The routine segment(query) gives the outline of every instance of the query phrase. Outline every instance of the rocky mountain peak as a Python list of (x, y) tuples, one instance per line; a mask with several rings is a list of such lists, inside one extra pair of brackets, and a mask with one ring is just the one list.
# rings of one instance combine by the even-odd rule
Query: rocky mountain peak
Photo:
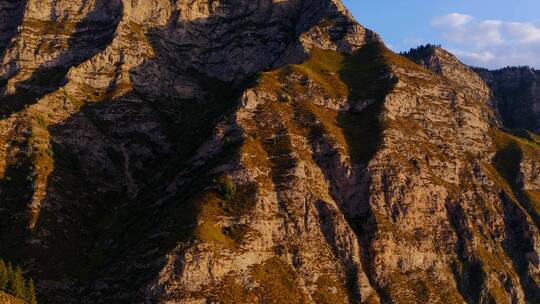
[(400, 56), (387, 49), (377, 34), (359, 25), (338, 0), (177, 0), (131, 1), (121, 0), (30, 0), (0, 2), (0, 85), (0, 256), (21, 266), (35, 279), (39, 297), (46, 303), (533, 303), (540, 299), (539, 239), (540, 142), (533, 132), (500, 129), (494, 119), (493, 94), (479, 76), (446, 51), (429, 45)]
[[(305, 56), (303, 45), (325, 43), (343, 51), (353, 51), (364, 43), (366, 31), (351, 18), (350, 14), (339, 1), (329, 0), (292, 1), (157, 1), (150, 3), (127, 1), (26, 1), (6, 2), (0, 10), (15, 17), (6, 19), (2, 34), (6, 46), (18, 27), (22, 30), (6, 51), (10, 56), (5, 58), (2, 70), (3, 78), (9, 78), (16, 74), (22, 74), (41, 65), (48, 67), (78, 65), (90, 58), (110, 43), (125, 49), (130, 43), (124, 39), (130, 38), (146, 46), (131, 54), (121, 53), (127, 65), (133, 64), (128, 55), (138, 58), (149, 52), (148, 48), (152, 49), (158, 60), (167, 61), (168, 65), (186, 70), (193, 69), (212, 77), (227, 81), (240, 80), (259, 71), (283, 64), (301, 61)], [(324, 26), (330, 36), (326, 40), (319, 37), (310, 37), (308, 31), (317, 25)], [(44, 35), (45, 44), (37, 46), (26, 44), (36, 40), (32, 33)], [(29, 52), (19, 49), (23, 44), (28, 48), (36, 48)], [(17, 58), (15, 62), (8, 58)]]
[(474, 90), (486, 91), (488, 89), (485, 85), (483, 80), (469, 67), (461, 62), (457, 57), (439, 46), (427, 44), (411, 50), (402, 54), (427, 69), (449, 80), (462, 87), (474, 87)]

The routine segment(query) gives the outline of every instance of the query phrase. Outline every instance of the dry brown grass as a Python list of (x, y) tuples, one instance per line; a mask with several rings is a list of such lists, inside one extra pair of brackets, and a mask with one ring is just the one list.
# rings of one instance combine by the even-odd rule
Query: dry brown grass
[(316, 283), (317, 287), (313, 295), (313, 300), (318, 304), (328, 304), (349, 303), (347, 293), (343, 285), (339, 283), (334, 279), (326, 275), (321, 275), (318, 279)]
[(253, 279), (260, 285), (254, 290), (259, 296), (263, 303), (274, 304), (288, 303), (293, 304), (299, 304), (306, 303), (307, 299), (305, 295), (299, 286), (297, 275), (292, 267), (279, 259), (280, 258), (271, 258), (262, 264), (254, 266), (252, 270)]
[(14, 297), (5, 293), (1, 292), (0, 293), (0, 304), (25, 304), (26, 302), (20, 299)]

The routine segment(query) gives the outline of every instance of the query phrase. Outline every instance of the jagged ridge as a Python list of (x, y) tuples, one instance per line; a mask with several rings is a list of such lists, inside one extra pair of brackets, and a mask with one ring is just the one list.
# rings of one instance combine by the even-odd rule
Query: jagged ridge
[(14, 35), (5, 51), (1, 71), (4, 82), (0, 128), (0, 217), (8, 219), (0, 225), (0, 254), (19, 261), (40, 278), (39, 288), (46, 301), (68, 303), (145, 302), (180, 303), (218, 302), (311, 303), (533, 303), (538, 300), (537, 187), (535, 181), (538, 139), (534, 136), (500, 130), (488, 87), (474, 72), (438, 48), (414, 57), (424, 68), (388, 50), (372, 32), (356, 24), (339, 1), (226, 2), (222, 1), (157, 1), (150, 4), (125, 1), (38, 1), (24, 2), (19, 29), (12, 35), (16, 23), (2, 24), (3, 36)]

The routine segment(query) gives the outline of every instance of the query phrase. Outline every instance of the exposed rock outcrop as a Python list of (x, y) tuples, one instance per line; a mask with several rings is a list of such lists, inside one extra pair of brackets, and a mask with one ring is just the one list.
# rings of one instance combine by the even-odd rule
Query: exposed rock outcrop
[(500, 70), (492, 71), (484, 69), (474, 69), (478, 73), (492, 89), (497, 110), (499, 111), (503, 124), (508, 128), (517, 129), (524, 129), (538, 134), (540, 131), (540, 90), (538, 85), (540, 81), (540, 72), (528, 67), (520, 67), (518, 68), (505, 68)]
[(41, 297), (52, 303), (528, 303), (540, 300), (539, 273), (537, 163), (540, 152), (536, 137), (499, 130), (491, 92), (479, 76), (442, 49), (409, 56), (420, 65), (387, 49), (376, 34), (358, 25), (338, 0), (228, 1), (104, 1), (30, 0), (0, 7), (0, 12), (20, 11), (21, 21), (0, 19), (4, 51), (0, 73), (3, 83), (0, 128), (0, 218), (0, 254), (24, 265), (37, 279)]

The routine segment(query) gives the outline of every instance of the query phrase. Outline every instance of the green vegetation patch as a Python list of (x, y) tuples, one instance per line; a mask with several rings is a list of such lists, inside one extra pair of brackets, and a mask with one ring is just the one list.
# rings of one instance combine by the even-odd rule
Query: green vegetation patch
[(76, 26), (76, 23), (66, 20), (61, 22), (53, 21), (48, 21), (33, 19), (29, 19), (24, 21), (23, 27), (29, 28), (33, 30), (38, 32), (43, 35), (70, 35), (74, 30)]
[(219, 288), (216, 289), (214, 293), (216, 296), (212, 299), (214, 303), (226, 304), (249, 303), (256, 303), (256, 295), (248, 289), (245, 285), (238, 282), (234, 277), (229, 275), (224, 278), (220, 283)]
[[(312, 49), (310, 58), (301, 64), (289, 66), (277, 71), (261, 74), (256, 89), (278, 94), (281, 105), (265, 105), (260, 111), (280, 113), (282, 117), (287, 117), (293, 108), (295, 120), (294, 124), (283, 119), (286, 128), (289, 132), (307, 130), (311, 138), (318, 137), (328, 134), (327, 138), (337, 142), (340, 147), (347, 147), (354, 163), (366, 163), (371, 159), (382, 143), (382, 113), (384, 109), (383, 102), (384, 98), (396, 83), (390, 72), (390, 65), (396, 64), (410, 66), (421, 69), (409, 60), (393, 53), (380, 43), (369, 44), (350, 56), (331, 50)], [(370, 106), (360, 112), (331, 110), (314, 104), (309, 100), (302, 100), (302, 97), (309, 96), (311, 90), (321, 90), (329, 98), (347, 98), (352, 105), (368, 102)], [(265, 149), (270, 157), (278, 162), (283, 171), (290, 169), (288, 165), (292, 160), (278, 157), (291, 148), (288, 144), (287, 136), (283, 136), (283, 130), (274, 130), (279, 135), (271, 139), (272, 145), (265, 144)], [(315, 88), (309, 87), (309, 83), (315, 83)], [(279, 176), (286, 172), (277, 172)]]
[(292, 66), (289, 72), (296, 72), (303, 75), (319, 84), (331, 97), (338, 97), (347, 96), (349, 92), (347, 85), (342, 81), (339, 72), (344, 68), (346, 57), (338, 52), (327, 50), (313, 49), (311, 53), (311, 57), (305, 62), (299, 65)]
[(420, 269), (409, 271), (403, 273), (399, 272), (395, 272), (390, 275), (391, 280), (388, 285), (383, 288), (389, 293), (384, 295), (381, 300), (386, 299), (400, 299), (400, 303), (407, 304), (432, 303), (463, 303), (463, 297), (451, 286), (446, 283), (441, 282), (432, 274)]
[[(0, 303), (10, 303), (8, 300), (14, 303), (21, 303), (36, 304), (37, 301), (33, 279), (26, 279), (20, 267), (16, 266), (15, 267), (10, 263), (6, 263), (0, 258), (0, 300), (4, 300)], [(12, 298), (13, 297), (19, 300), (18, 302)]]
[(317, 287), (312, 297), (316, 304), (327, 304), (348, 303), (347, 293), (343, 286), (334, 279), (326, 275), (321, 275), (318, 279), (316, 283)]
[(248, 231), (248, 226), (240, 224), (234, 224), (230, 226), (224, 227), (219, 222), (219, 217), (232, 217), (238, 220), (249, 212), (255, 207), (256, 197), (256, 185), (250, 184), (236, 186), (232, 180), (227, 177), (220, 177), (214, 181), (217, 187), (216, 191), (212, 191), (204, 195), (202, 199), (197, 200), (200, 207), (200, 211), (198, 217), (201, 223), (195, 230), (195, 236), (199, 239), (204, 241), (217, 243), (229, 247), (241, 242), (244, 236)]
[(297, 275), (292, 267), (276, 257), (274, 257), (259, 265), (254, 266), (252, 270), (252, 277), (259, 286), (255, 288), (255, 292), (259, 297), (262, 303), (275, 304), (287, 303), (294, 304), (301, 304), (307, 302), (307, 298), (300, 287), (298, 281)]

